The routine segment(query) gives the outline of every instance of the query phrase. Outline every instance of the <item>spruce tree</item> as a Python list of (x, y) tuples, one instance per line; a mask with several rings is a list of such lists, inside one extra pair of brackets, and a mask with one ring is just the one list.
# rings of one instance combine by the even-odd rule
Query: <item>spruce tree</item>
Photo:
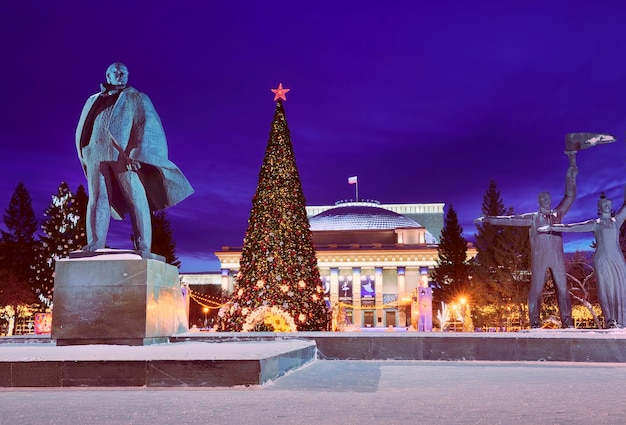
[(79, 240), (81, 231), (78, 227), (79, 215), (74, 195), (66, 182), (61, 182), (56, 193), (52, 195), (51, 201), (45, 212), (41, 227), (43, 234), (40, 239), (41, 243), (35, 265), (35, 278), (33, 284), (35, 292), (43, 306), (49, 306), (52, 299), (55, 264), (57, 259), (68, 257), (69, 253), (80, 249)]
[(32, 205), (32, 201), (28, 190), (24, 184), (20, 182), (17, 186), (10, 200), (10, 203), (3, 216), (5, 226), (7, 230), (0, 231), (2, 235), (2, 240), (4, 244), (4, 265), (9, 267), (16, 278), (28, 281), (32, 276), (32, 266), (35, 255), (37, 243), (35, 234), (37, 230), (37, 220)]
[(246, 319), (259, 307), (277, 307), (289, 314), (293, 319), (298, 330), (324, 330), (327, 322), (327, 314), (316, 256), (305, 208), (306, 204), (294, 155), (282, 100), (278, 99), (255, 195), (253, 196), (248, 228), (245, 237), (235, 289), (229, 310), (221, 313), (221, 328), (227, 330), (241, 330)]
[[(496, 321), (499, 326), (504, 325), (506, 320), (512, 311), (523, 320), (526, 315), (527, 298), (530, 282), (530, 241), (527, 227), (498, 226), (487, 223), (477, 223), (476, 245), (477, 253), (472, 265), (474, 292), (473, 296), (483, 305), (489, 305), (495, 313), (489, 320)], [(482, 212), (483, 216), (491, 216), (514, 215), (514, 209), (505, 207), (495, 181), (490, 181), (483, 199)]]
[(76, 239), (75, 246), (78, 250), (84, 246), (87, 245), (86, 228), (86, 221), (88, 198), (87, 192), (82, 184), (80, 184), (77, 189), (74, 197), (75, 213), (78, 217), (76, 228), (74, 235)]
[(433, 273), (433, 278), (437, 286), (433, 293), (433, 301), (434, 305), (440, 305), (441, 302), (450, 303), (454, 301), (461, 296), (470, 297), (469, 266), (467, 260), (467, 240), (462, 236), (463, 230), (458, 221), (457, 213), (452, 206), (450, 206), (445, 218), (438, 249), (438, 260)]
[(165, 262), (180, 268), (181, 263), (176, 254), (176, 243), (174, 239), (169, 221), (165, 210), (152, 212), (151, 228), (152, 226), (152, 241), (151, 252), (165, 257)]

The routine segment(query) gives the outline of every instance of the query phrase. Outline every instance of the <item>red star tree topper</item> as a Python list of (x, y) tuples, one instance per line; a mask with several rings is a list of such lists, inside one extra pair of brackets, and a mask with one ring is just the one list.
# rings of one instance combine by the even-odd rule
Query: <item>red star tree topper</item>
[(287, 89), (283, 88), (282, 83), (279, 83), (279, 85), (277, 89), (271, 89), (271, 91), (275, 94), (274, 98), (274, 102), (280, 99), (286, 101), (286, 93), (290, 91), (290, 89)]

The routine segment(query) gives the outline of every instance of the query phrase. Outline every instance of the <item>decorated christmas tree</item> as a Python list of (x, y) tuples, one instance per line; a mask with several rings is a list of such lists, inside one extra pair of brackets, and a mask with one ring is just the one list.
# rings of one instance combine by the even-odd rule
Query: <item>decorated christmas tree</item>
[(233, 296), (230, 302), (220, 313), (221, 329), (228, 330), (282, 331), (287, 330), (324, 330), (328, 321), (326, 304), (324, 300), (316, 256), (305, 208), (305, 201), (285, 115), (283, 102), (287, 91), (280, 84), (278, 89), (273, 90), (277, 102), (268, 142), (251, 211)]
[(56, 259), (67, 257), (70, 252), (82, 248), (81, 239), (84, 240), (84, 230), (79, 228), (79, 216), (76, 200), (67, 183), (61, 181), (57, 193), (52, 195), (51, 201), (45, 212), (45, 217), (41, 225), (44, 235), (40, 237), (41, 243), (35, 264), (35, 272), (34, 289), (39, 300), (43, 306), (50, 307), (54, 282), (54, 271)]

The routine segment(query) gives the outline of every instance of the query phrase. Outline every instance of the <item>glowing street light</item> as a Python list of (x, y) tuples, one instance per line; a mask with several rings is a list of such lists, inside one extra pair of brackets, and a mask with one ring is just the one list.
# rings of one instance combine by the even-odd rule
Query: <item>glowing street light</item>
[(209, 308), (205, 306), (203, 309), (204, 315), (204, 326), (206, 327), (208, 322), (207, 321), (207, 315), (209, 311)]

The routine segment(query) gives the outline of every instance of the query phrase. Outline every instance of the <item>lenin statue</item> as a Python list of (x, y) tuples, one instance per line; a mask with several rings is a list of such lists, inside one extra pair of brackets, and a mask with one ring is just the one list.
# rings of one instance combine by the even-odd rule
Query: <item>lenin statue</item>
[(95, 251), (104, 247), (111, 217), (121, 220), (129, 213), (132, 224), (136, 251), (150, 251), (152, 238), (151, 213), (174, 205), (191, 195), (193, 190), (190, 184), (178, 167), (168, 159), (168, 149), (161, 121), (148, 96), (128, 85), (128, 69), (123, 63), (114, 63), (106, 70), (106, 83), (101, 85), (101, 91), (88, 98), (80, 116), (76, 132), (76, 145), (79, 158), (87, 178), (89, 197), (86, 221), (87, 244), (82, 251)]

